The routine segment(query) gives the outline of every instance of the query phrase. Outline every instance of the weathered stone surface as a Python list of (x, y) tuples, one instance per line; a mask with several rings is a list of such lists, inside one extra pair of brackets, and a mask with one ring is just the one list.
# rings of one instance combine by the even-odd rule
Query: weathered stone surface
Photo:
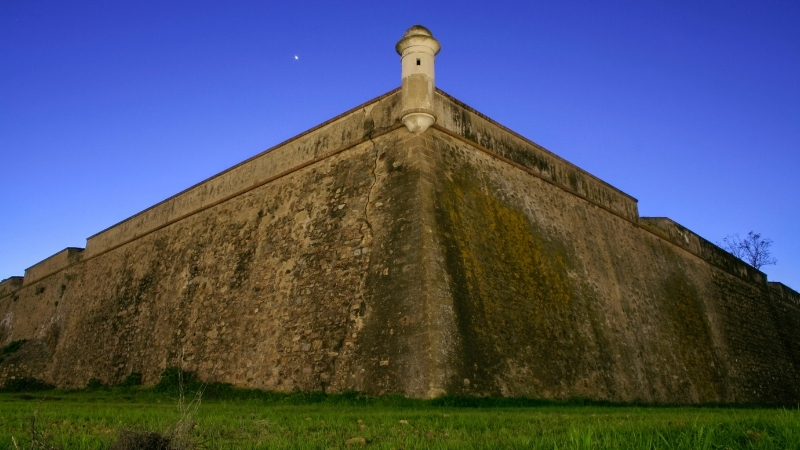
[(19, 276), (13, 276), (6, 279), (0, 280), (0, 297), (3, 297), (9, 295), (18, 289), (23, 285), (23, 277)]
[(77, 263), (81, 261), (83, 248), (67, 248), (27, 269), (26, 268), (23, 284), (28, 284), (45, 277), (69, 266)]
[(679, 403), (730, 402), (788, 402), (800, 400), (799, 295), (735, 259), (667, 218), (638, 218), (636, 200), (438, 91), (436, 97), (437, 124), (421, 135), (411, 134), (400, 124), (399, 92), (393, 91), (175, 196), (90, 238), (85, 253), (59, 260), (29, 280), (9, 279), (0, 284), (0, 345), (26, 338), (25, 352), (0, 364), (0, 384), (13, 376), (33, 376), (64, 387), (82, 387), (91, 377), (113, 385), (133, 372), (142, 372), (144, 384), (154, 384), (163, 368), (181, 363), (204, 379), (272, 390), (352, 390), (429, 397), (445, 394), (523, 396)]
[[(718, 402), (779, 402), (798, 397), (797, 344), (783, 342), (800, 323), (800, 315), (790, 302), (772, 302), (763, 274), (730, 273), (703, 260), (697, 253), (690, 252), (642, 226), (492, 157), (451, 136), (434, 132), (431, 136), (439, 170), (436, 188), (437, 227), (457, 316), (460, 344), (459, 367), (447, 390), (463, 394), (528, 396), (554, 398), (585, 397), (623, 401), (691, 403)], [(783, 314), (772, 313), (777, 304), (783, 305)]]

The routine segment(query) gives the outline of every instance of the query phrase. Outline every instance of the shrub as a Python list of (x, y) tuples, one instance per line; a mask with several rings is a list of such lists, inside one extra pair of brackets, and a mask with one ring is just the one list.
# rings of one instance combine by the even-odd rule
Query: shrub
[(138, 372), (133, 372), (126, 377), (120, 385), (120, 386), (125, 387), (131, 387), (140, 386), (142, 383), (142, 374)]
[(175, 366), (166, 368), (162, 371), (160, 379), (158, 383), (152, 388), (158, 392), (167, 392), (176, 391), (183, 387), (184, 389), (197, 387), (200, 383), (195, 374), (189, 371), (185, 371), (179, 367)]
[(88, 390), (97, 390), (106, 387), (98, 378), (94, 378), (89, 379), (87, 383), (86, 388)]
[(24, 378), (16, 378), (7, 381), (0, 391), (7, 392), (31, 392), (55, 389), (55, 386), (38, 379), (31, 377)]
[(215, 382), (207, 383), (203, 391), (203, 398), (220, 399), (236, 398), (237, 394), (237, 389), (233, 387), (233, 385), (229, 383)]

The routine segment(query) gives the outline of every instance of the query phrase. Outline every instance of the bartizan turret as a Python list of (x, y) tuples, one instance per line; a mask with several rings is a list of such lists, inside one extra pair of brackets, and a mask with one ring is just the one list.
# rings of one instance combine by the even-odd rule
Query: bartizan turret
[(403, 37), (396, 45), (396, 51), (401, 55), (402, 77), (402, 121), (411, 133), (421, 134), (436, 121), (434, 110), (434, 68), (435, 56), (440, 50), (440, 45), (429, 30), (420, 25), (414, 25), (406, 31)]

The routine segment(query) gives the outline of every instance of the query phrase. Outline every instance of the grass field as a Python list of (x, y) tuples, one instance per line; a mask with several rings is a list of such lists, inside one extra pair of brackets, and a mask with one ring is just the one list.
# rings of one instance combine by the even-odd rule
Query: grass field
[[(33, 394), (0, 394), (0, 447), (5, 448), (31, 448), (31, 440), (37, 436), (54, 448), (87, 449), (106, 448), (117, 439), (121, 430), (155, 431), (169, 435), (182, 419), (189, 419), (190, 439), (198, 448), (355, 448), (365, 445), (370, 448), (450, 448), (645, 449), (751, 449), (800, 449), (800, 410), (782, 409), (643, 407), (560, 404), (538, 404), (529, 401), (527, 406), (513, 406), (513, 402), (476, 401), (473, 406), (452, 406), (464, 402), (457, 400), (429, 402), (398, 398), (368, 399), (343, 396), (276, 396), (260, 398), (203, 399), (200, 405), (184, 403), (181, 412), (177, 395), (134, 389), (69, 392), (50, 391)], [(31, 431), (33, 415), (36, 434)]]

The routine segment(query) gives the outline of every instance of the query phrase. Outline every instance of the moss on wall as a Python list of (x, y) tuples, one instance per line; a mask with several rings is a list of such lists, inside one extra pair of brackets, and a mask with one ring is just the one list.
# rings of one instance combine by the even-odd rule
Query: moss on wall
[(549, 237), (521, 211), (495, 194), (493, 186), (466, 163), (443, 184), (438, 194), (439, 206), (437, 218), (441, 233), (462, 343), (463, 365), (453, 382), (452, 391), (500, 395), (515, 381), (514, 373), (527, 380), (535, 380), (528, 395), (558, 396), (553, 386), (573, 386), (585, 371), (585, 353), (592, 350), (591, 327), (585, 319), (585, 309), (580, 289), (568, 275), (574, 259), (564, 244)]
[(666, 274), (659, 286), (661, 296), (664, 300), (663, 305), (664, 316), (675, 342), (670, 344), (678, 359), (685, 374), (679, 377), (680, 381), (672, 383), (680, 398), (693, 397), (702, 402), (723, 401), (726, 397), (724, 380), (725, 372), (725, 365), (717, 356), (707, 312), (699, 291), (682, 268), (679, 260), (673, 251), (664, 245), (662, 250), (670, 259), (669, 264), (665, 264)]

